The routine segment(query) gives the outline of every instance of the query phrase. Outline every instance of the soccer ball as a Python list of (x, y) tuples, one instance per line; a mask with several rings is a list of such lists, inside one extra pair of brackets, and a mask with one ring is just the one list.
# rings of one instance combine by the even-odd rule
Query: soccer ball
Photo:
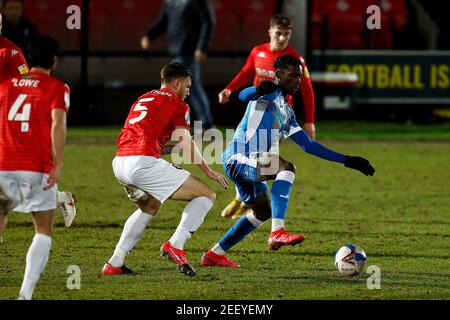
[(355, 276), (361, 273), (364, 268), (366, 264), (367, 258), (365, 252), (359, 246), (352, 244), (348, 244), (341, 247), (337, 252), (334, 259), (335, 266), (340, 273), (345, 276)]

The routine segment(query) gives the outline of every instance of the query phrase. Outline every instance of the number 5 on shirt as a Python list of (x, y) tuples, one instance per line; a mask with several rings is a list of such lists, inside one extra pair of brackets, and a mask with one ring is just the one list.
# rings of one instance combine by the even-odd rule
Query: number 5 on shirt
[(141, 121), (147, 116), (148, 112), (147, 113), (148, 109), (146, 106), (141, 105), (141, 103), (151, 102), (152, 101), (156, 99), (154, 98), (146, 98), (139, 100), (139, 102), (138, 103), (133, 110), (133, 112), (137, 112), (141, 111), (140, 115), (137, 117), (129, 120), (129, 122), (132, 126), (133, 125)]

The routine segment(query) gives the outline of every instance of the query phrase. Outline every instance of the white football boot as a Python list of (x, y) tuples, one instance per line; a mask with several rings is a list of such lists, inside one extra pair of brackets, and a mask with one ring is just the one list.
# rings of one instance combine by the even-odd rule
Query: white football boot
[(76, 215), (76, 210), (75, 203), (76, 201), (73, 195), (69, 192), (59, 192), (58, 190), (57, 195), (57, 204), (59, 208), (60, 206), (61, 213), (64, 219), (65, 225), (66, 227), (70, 227)]

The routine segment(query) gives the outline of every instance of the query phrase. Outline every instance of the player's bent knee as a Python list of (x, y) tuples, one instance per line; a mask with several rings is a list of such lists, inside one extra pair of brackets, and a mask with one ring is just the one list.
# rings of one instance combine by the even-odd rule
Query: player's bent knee
[(289, 162), (288, 165), (289, 166), (285, 169), (288, 171), (290, 171), (295, 174), (296, 172), (296, 168), (295, 164)]
[(254, 214), (257, 219), (264, 222), (270, 219), (271, 218), (271, 214), (267, 212), (260, 212), (254, 211)]
[(143, 207), (140, 207), (140, 208), (142, 212), (150, 215), (155, 216), (159, 210), (160, 205), (153, 205), (152, 203), (152, 205), (141, 208)]
[(154, 216), (156, 215), (160, 207), (161, 203), (155, 199), (153, 198), (148, 199), (143, 201), (138, 201), (138, 206), (144, 214), (145, 213)]
[(213, 202), (215, 202), (217, 196), (216, 195), (215, 191), (207, 185), (202, 182), (202, 188), (199, 188), (198, 190), (199, 192), (198, 197), (206, 197), (212, 201)]
[(215, 201), (217, 197), (217, 196), (214, 190), (213, 190), (209, 188), (207, 189), (209, 189), (204, 196), (208, 198), (213, 202), (215, 202)]
[(190, 176), (180, 188), (180, 189), (175, 192), (170, 198), (173, 200), (193, 201), (193, 199), (201, 197), (205, 197), (209, 199), (214, 202), (216, 198), (216, 194), (213, 189), (212, 189), (206, 184), (194, 176)]
[(267, 195), (265, 195), (254, 200), (254, 201), (250, 203), (245, 203), (251, 208), (252, 208), (254, 215), (257, 219), (264, 222), (270, 219), (272, 215), (272, 213), (269, 199)]
[(285, 161), (285, 163), (283, 165), (283, 171), (289, 171), (295, 174), (296, 172), (296, 168), (295, 164), (291, 163), (292, 162)]

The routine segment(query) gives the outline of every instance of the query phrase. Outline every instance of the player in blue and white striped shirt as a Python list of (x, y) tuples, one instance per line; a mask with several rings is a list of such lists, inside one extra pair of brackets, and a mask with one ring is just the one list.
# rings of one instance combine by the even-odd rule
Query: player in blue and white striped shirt
[[(234, 226), (230, 229), (214, 247), (203, 255), (201, 261), (201, 266), (212, 266), (239, 267), (239, 263), (231, 261), (225, 256), (226, 252), (266, 221), (272, 217), (272, 231), (269, 237), (268, 244), (270, 249), (277, 250), (282, 246), (298, 244), (304, 240), (305, 236), (288, 233), (283, 226), (287, 210), (290, 194), (296, 171), (295, 165), (279, 156), (279, 144), (282, 139), (291, 139), (305, 151), (318, 157), (331, 161), (342, 163), (346, 166), (360, 171), (366, 175), (373, 175), (375, 170), (365, 158), (347, 156), (333, 151), (310, 139), (298, 124), (293, 111), (285, 99), (285, 95), (292, 94), (297, 90), (302, 73), (301, 62), (293, 56), (285, 55), (276, 60), (275, 65), (277, 85), (274, 92), (261, 96), (257, 100), (249, 102), (245, 115), (238, 127), (234, 137), (222, 155), (224, 169), (228, 176), (236, 185), (243, 200), (253, 211), (236, 222)], [(241, 98), (250, 97), (254, 100), (261, 92), (262, 86), (248, 88), (241, 93)], [(274, 180), (270, 197), (267, 184), (268, 180)]]

